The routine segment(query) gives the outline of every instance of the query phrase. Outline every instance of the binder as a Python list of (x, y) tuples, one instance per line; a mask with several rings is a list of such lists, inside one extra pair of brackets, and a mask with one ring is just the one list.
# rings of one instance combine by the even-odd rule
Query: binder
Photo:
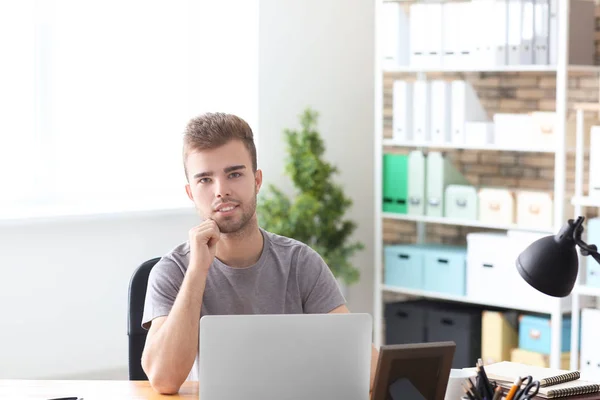
[(426, 195), (426, 215), (434, 217), (443, 217), (445, 207), (444, 200), (446, 187), (453, 184), (464, 185), (468, 183), (461, 173), (456, 169), (452, 163), (439, 152), (430, 152), (427, 157), (426, 168), (427, 172)]
[(426, 157), (422, 151), (413, 151), (409, 153), (408, 160), (408, 215), (425, 215), (425, 193), (426, 171)]
[(533, 53), (533, 63), (539, 65), (545, 65), (549, 64), (549, 54), (548, 50), (549, 42), (549, 25), (550, 21), (549, 8), (549, 0), (535, 0), (534, 9), (534, 28)]
[(451, 143), (459, 145), (465, 143), (465, 122), (483, 122), (488, 120), (486, 112), (480, 102), (475, 91), (470, 83), (466, 81), (459, 80), (451, 82), (451, 97), (452, 101), (451, 114)]
[(426, 43), (426, 50), (427, 54), (425, 67), (438, 67), (442, 65), (443, 41), (443, 19), (442, 12), (443, 10), (442, 3), (425, 3), (426, 14), (425, 19), (426, 23), (425, 27)]
[(458, 28), (458, 44), (457, 63), (459, 67), (465, 67), (470, 66), (473, 61), (472, 54), (474, 51), (474, 37), (480, 33), (473, 27), (475, 19), (478, 16), (473, 15), (471, 2), (460, 2), (455, 3), (458, 16), (456, 17)]
[(598, 333), (600, 330), (600, 310), (596, 309), (582, 309), (581, 314), (581, 372), (595, 380), (600, 380), (600, 343), (597, 339)]
[(508, 0), (508, 65), (520, 65), (521, 61), (522, 29), (523, 15), (523, 0)]
[(428, 41), (429, 33), (427, 27), (427, 4), (418, 3), (410, 4), (409, 38), (410, 44), (410, 65), (416, 67), (423, 67), (427, 66), (428, 50)]
[(383, 67), (392, 67), (408, 65), (410, 61), (409, 52), (410, 45), (409, 38), (409, 19), (405, 12), (401, 3), (395, 2), (384, 2), (382, 6), (383, 55)]
[(413, 94), (413, 140), (417, 143), (427, 143), (430, 139), (430, 121), (431, 97), (430, 93), (431, 91), (430, 82), (423, 80), (414, 81)]
[(431, 129), (431, 143), (443, 144), (448, 143), (452, 140), (451, 139), (450, 111), (452, 98), (451, 97), (451, 87), (449, 82), (442, 80), (431, 81), (431, 121), (430, 125)]
[(522, 0), (521, 42), (520, 51), (520, 65), (528, 65), (533, 64), (533, 50), (534, 28), (534, 0)]
[(600, 126), (592, 126), (590, 133), (590, 148), (589, 159), (590, 157), (589, 166), (589, 197), (600, 198)]
[(393, 83), (393, 118), (392, 122), (393, 128), (393, 140), (400, 143), (411, 141), (413, 139), (412, 124), (413, 113), (412, 109), (413, 93), (413, 86), (411, 82), (398, 80)]
[(549, 0), (549, 63), (552, 65), (556, 65), (558, 61), (558, 0)]
[(494, 0), (473, 0), (469, 3), (471, 16), (473, 17), (471, 21), (474, 31), (479, 33), (477, 35), (473, 35), (471, 57), (472, 63), (483, 68), (496, 65), (495, 58), (495, 54), (492, 43), (494, 39), (493, 34), (495, 34), (494, 30), (488, 28), (495, 24), (495, 20), (491, 18), (494, 6)]
[(444, 67), (459, 67), (459, 54), (460, 50), (459, 46), (460, 30), (459, 26), (460, 22), (459, 7), (457, 7), (459, 3), (451, 2), (443, 3), (443, 10), (442, 14), (443, 18), (443, 52), (442, 63)]
[(496, 22), (489, 25), (494, 27), (493, 28), (494, 33), (492, 34), (494, 38), (493, 43), (495, 47), (494, 52), (494, 60), (496, 66), (503, 66), (508, 64), (508, 45), (509, 47), (508, 39), (509, 29), (508, 0), (494, 0), (493, 14), (490, 19)]
[(402, 214), (406, 214), (407, 210), (407, 173), (408, 159), (406, 155), (390, 154), (384, 154), (383, 159), (383, 212), (393, 212)]

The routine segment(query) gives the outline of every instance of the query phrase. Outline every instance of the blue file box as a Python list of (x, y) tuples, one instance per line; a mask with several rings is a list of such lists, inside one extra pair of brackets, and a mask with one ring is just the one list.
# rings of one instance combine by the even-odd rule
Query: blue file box
[(384, 280), (386, 285), (415, 289), (423, 289), (423, 254), (419, 246), (411, 245), (392, 245), (385, 247), (385, 269)]
[[(586, 257), (586, 286), (600, 288), (600, 265), (591, 257)], [(594, 218), (588, 220), (587, 227), (587, 243), (594, 244), (600, 248), (600, 218)]]
[[(551, 322), (550, 317), (527, 315), (520, 316), (519, 331), (519, 347), (525, 350), (536, 352), (549, 355), (551, 351)], [(563, 319), (561, 339), (561, 352), (566, 352), (570, 351), (571, 339), (571, 317)]]
[(424, 290), (461, 296), (466, 294), (466, 248), (462, 247), (444, 246), (431, 246), (424, 250), (424, 269), (425, 273), (424, 282)]

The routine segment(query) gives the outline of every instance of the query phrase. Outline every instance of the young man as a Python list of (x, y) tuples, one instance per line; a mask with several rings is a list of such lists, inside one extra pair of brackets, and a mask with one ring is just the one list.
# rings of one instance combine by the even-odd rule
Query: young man
[[(262, 185), (262, 171), (257, 169), (256, 151), (251, 130), (247, 123), (233, 114), (210, 113), (191, 120), (185, 130), (183, 155), (185, 172), (188, 180), (186, 190), (203, 222), (189, 231), (189, 241), (175, 248), (155, 265), (149, 277), (142, 326), (149, 330), (141, 363), (153, 387), (160, 393), (176, 393), (186, 379), (197, 380), (199, 318), (204, 315), (229, 314), (338, 313), (349, 312), (335, 279), (322, 258), (308, 246), (295, 240), (267, 232), (259, 227), (256, 212), (257, 195)], [(378, 355), (373, 347), (371, 371), (371, 388)]]

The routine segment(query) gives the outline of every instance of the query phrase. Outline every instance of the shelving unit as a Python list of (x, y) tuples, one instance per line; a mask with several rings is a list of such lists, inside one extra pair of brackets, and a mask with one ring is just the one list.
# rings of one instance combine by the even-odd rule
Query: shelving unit
[[(576, 112), (576, 142), (575, 165), (575, 194), (570, 203), (574, 206), (574, 218), (584, 215), (583, 209), (587, 207), (594, 208), (600, 208), (600, 199), (591, 197), (584, 196), (583, 192), (584, 162), (584, 134), (589, 134), (589, 132), (584, 132), (584, 111), (589, 111), (600, 112), (600, 103), (580, 103), (574, 105)], [(600, 289), (585, 286), (580, 283), (581, 268), (580, 267), (573, 292), (572, 308), (571, 312), (572, 316), (571, 348), (570, 369), (575, 370), (579, 369), (579, 358), (580, 320), (580, 313), (582, 302), (580, 297), (584, 296), (600, 298)], [(578, 252), (579, 265), (581, 266), (583, 262), (596, 262), (590, 257), (585, 258)], [(600, 245), (596, 243), (591, 244)]]
[[(550, 301), (547, 307), (530, 307), (525, 304), (521, 307), (517, 308), (506, 303), (498, 302), (484, 302), (472, 299), (466, 296), (461, 296), (434, 292), (394, 287), (395, 286), (382, 285), (381, 289), (386, 292), (395, 293), (416, 297), (449, 301), (477, 305), (484, 305), (492, 307), (515, 309), (519, 311), (537, 313), (551, 313), (554, 305)], [(569, 311), (571, 306), (565, 303), (566, 304), (562, 304), (562, 311), (565, 312)]]
[[(490, 66), (479, 68), (477, 66), (460, 68), (452, 67), (438, 67), (422, 68), (409, 66), (387, 67), (383, 69), (384, 72), (399, 73), (419, 73), (423, 72), (428, 73), (435, 72), (458, 73), (479, 72), (483, 73), (488, 72), (529, 72), (552, 73), (556, 73), (560, 69), (556, 66), (550, 65), (507, 65), (505, 66)], [(578, 65), (569, 65), (567, 70), (575, 72), (585, 72), (600, 73), (600, 66)]]
[(522, 227), (513, 224), (509, 225), (505, 225), (491, 224), (475, 220), (456, 219), (443, 217), (433, 217), (417, 215), (387, 213), (385, 212), (381, 214), (383, 218), (407, 221), (411, 221), (425, 223), (450, 225), (482, 228), (496, 230), (514, 230), (545, 233), (551, 234), (553, 231), (550, 229), (543, 229), (532, 227)]
[(525, 152), (536, 153), (553, 153), (555, 152), (554, 148), (526, 148), (508, 147), (491, 144), (486, 146), (475, 146), (464, 144), (461, 145), (448, 143), (428, 143), (406, 142), (399, 142), (393, 139), (383, 139), (382, 143), (383, 146), (396, 147), (410, 147), (428, 149), (447, 149), (466, 150), (489, 151)]
[[(382, 184), (383, 174), (381, 161), (384, 153), (384, 147), (404, 147), (471, 150), (484, 151), (509, 151), (532, 152), (554, 154), (554, 211), (553, 215), (554, 227), (546, 233), (558, 232), (566, 220), (564, 214), (566, 178), (566, 145), (568, 72), (600, 73), (600, 66), (568, 65), (569, 43), (569, 20), (570, 4), (569, 0), (558, 0), (558, 7), (561, 11), (558, 16), (558, 60), (556, 65), (536, 65), (489, 67), (481, 68), (474, 67), (458, 68), (434, 67), (430, 68), (406, 67), (382, 68), (381, 48), (376, 51), (376, 74), (375, 83), (377, 91), (375, 105), (375, 146), (374, 157), (377, 162), (375, 170), (375, 265), (374, 324), (375, 344), (380, 345), (383, 339), (383, 292), (399, 293), (406, 296), (473, 303), (471, 299), (461, 296), (448, 296), (432, 292), (409, 290), (383, 285), (383, 219), (390, 218), (413, 221), (418, 224), (417, 231), (422, 233), (424, 224), (430, 223), (458, 225), (500, 230), (519, 229), (515, 226), (498, 226), (439, 218), (391, 215), (382, 211)], [(425, 143), (406, 143), (383, 138), (383, 76), (384, 72), (399, 73), (416, 73), (418, 79), (424, 78), (426, 73), (463, 73), (474, 72), (478, 73), (493, 72), (498, 73), (525, 72), (556, 75), (556, 145), (552, 148), (539, 149), (535, 148), (511, 148), (499, 146), (473, 146)], [(570, 305), (567, 299), (559, 299), (549, 298), (547, 308), (533, 310), (523, 306), (523, 311), (542, 312), (551, 316), (551, 345), (550, 368), (560, 368), (561, 354), (561, 338), (563, 313), (580, 308), (579, 295), (590, 294), (596, 295), (597, 291), (589, 291), (588, 288), (578, 287), (577, 292), (573, 297)], [(376, 7), (376, 15), (380, 16), (383, 1), (378, 1)], [(498, 304), (476, 303), (491, 306), (499, 306)], [(578, 323), (574, 319), (573, 326), (578, 330)], [(378, 28), (377, 36), (381, 37), (382, 29)]]

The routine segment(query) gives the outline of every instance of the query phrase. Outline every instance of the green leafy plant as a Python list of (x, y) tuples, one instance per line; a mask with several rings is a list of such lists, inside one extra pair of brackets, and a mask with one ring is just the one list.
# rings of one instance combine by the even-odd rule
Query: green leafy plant
[(344, 215), (352, 203), (351, 199), (345, 196), (342, 187), (333, 181), (333, 175), (339, 172), (337, 168), (323, 159), (325, 149), (324, 144), (317, 130), (318, 113), (308, 107), (299, 117), (301, 127), (300, 131), (285, 129), (284, 133), (287, 146), (287, 155), (285, 172), (293, 181), (296, 191), (295, 197), (291, 199), (274, 185), (269, 185), (266, 191), (260, 196), (257, 209), (261, 226), (268, 231), (298, 240), (310, 246), (322, 256), (336, 278), (349, 285), (359, 281), (359, 270), (350, 263), (350, 257), (365, 246), (359, 242), (348, 242), (357, 225), (352, 221), (344, 219)]

